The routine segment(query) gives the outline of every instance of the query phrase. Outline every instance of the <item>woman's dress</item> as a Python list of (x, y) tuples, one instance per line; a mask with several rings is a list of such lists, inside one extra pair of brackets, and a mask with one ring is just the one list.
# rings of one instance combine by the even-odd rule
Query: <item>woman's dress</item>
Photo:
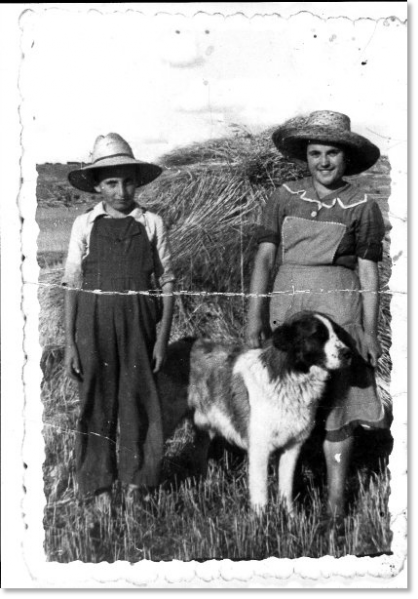
[[(274, 329), (297, 312), (305, 310), (318, 311), (329, 316), (349, 333), (358, 349), (364, 332), (362, 324), (362, 299), (359, 279), (356, 270), (358, 258), (376, 262), (382, 259), (382, 242), (384, 234), (384, 222), (379, 207), (356, 186), (348, 183), (319, 200), (310, 177), (285, 184), (273, 194), (265, 208), (258, 243), (269, 242), (278, 246), (280, 266), (274, 284), (270, 307), (270, 325)], [(324, 421), (328, 440), (341, 440), (352, 434), (353, 429), (359, 425), (372, 428), (382, 428), (386, 426), (385, 414), (377, 394), (374, 369), (356, 352), (351, 368), (339, 372), (332, 376), (326, 395), (318, 413)]]

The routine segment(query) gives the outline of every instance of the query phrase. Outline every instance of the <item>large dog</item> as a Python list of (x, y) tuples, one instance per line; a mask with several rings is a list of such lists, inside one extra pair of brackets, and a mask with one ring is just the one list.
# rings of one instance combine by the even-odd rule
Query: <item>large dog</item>
[[(188, 406), (194, 413), (194, 422), (198, 428), (207, 432), (209, 436), (220, 435), (248, 452), (250, 502), (256, 512), (261, 512), (267, 504), (267, 471), (269, 456), (275, 449), (282, 449), (279, 467), (279, 494), (290, 513), (293, 507), (292, 496), (294, 471), (301, 448), (314, 427), (316, 411), (331, 371), (349, 366), (352, 354), (348, 336), (341, 328), (324, 315), (317, 313), (301, 313), (275, 330), (271, 339), (264, 348), (249, 350), (241, 347), (204, 340), (178, 342), (175, 363), (172, 351), (165, 368), (158, 379), (163, 411), (170, 405), (170, 394), (172, 413), (164, 416), (173, 424), (180, 413), (186, 410), (186, 392)], [(197, 445), (200, 456), (208, 449), (202, 436)], [(181, 357), (186, 347), (189, 355)], [(184, 370), (185, 364), (189, 364), (189, 373)]]

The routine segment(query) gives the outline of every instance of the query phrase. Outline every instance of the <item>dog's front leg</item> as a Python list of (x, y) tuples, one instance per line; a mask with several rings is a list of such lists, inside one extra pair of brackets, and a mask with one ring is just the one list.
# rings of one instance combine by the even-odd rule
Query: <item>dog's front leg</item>
[(193, 469), (193, 473), (198, 476), (206, 477), (207, 473), (208, 461), (208, 452), (211, 441), (211, 439), (207, 431), (195, 428), (194, 433), (193, 452), (192, 459)]
[(294, 474), (297, 461), (302, 445), (299, 442), (285, 449), (280, 457), (279, 466), (279, 497), (285, 504), (289, 513), (291, 514), (293, 510), (293, 486)]
[(254, 434), (250, 434), (250, 440), (248, 453), (249, 465), (249, 481), (250, 501), (252, 507), (256, 513), (261, 514), (267, 504), (267, 484), (268, 462), (270, 451), (264, 439), (258, 437)]

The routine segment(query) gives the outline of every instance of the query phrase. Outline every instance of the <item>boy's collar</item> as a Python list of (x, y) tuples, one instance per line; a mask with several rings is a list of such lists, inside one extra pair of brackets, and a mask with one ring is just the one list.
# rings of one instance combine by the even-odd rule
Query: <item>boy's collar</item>
[[(108, 216), (105, 206), (103, 201), (102, 201), (95, 205), (91, 212), (91, 217), (93, 221), (100, 216), (104, 215)], [(135, 208), (129, 213), (125, 216), (130, 216), (134, 218), (138, 218), (144, 214), (144, 209), (137, 204), (135, 204)]]

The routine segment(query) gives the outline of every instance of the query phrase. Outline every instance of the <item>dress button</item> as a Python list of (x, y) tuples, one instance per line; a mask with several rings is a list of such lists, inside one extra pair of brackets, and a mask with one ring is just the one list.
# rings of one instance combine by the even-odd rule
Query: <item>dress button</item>
[(318, 213), (317, 211), (312, 211), (311, 213), (311, 217), (316, 217)]

